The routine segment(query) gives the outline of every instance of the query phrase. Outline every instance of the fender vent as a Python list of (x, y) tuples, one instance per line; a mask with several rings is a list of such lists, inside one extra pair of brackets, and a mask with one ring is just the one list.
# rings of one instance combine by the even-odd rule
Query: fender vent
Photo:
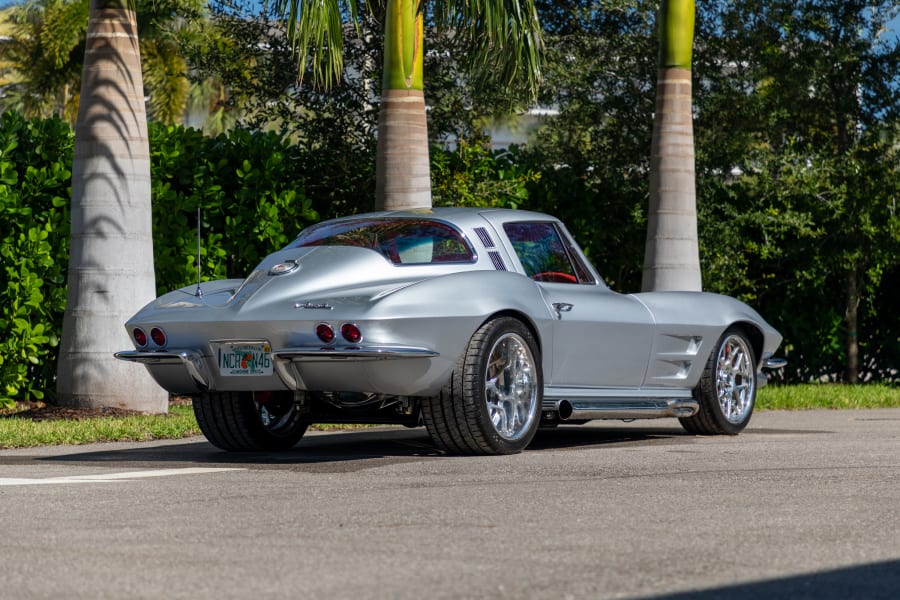
[(494, 248), (495, 245), (490, 235), (485, 228), (481, 227), (476, 227), (475, 231), (481, 241), (486, 248)]
[(506, 271), (507, 269), (499, 252), (495, 251), (489, 251), (489, 256), (496, 270), (502, 271)]

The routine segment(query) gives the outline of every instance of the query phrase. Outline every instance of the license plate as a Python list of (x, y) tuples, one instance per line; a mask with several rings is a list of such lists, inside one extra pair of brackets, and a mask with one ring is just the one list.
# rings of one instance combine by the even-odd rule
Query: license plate
[(273, 374), (273, 363), (271, 355), (271, 347), (268, 342), (261, 343), (248, 343), (221, 345), (218, 350), (218, 362), (221, 376), (265, 376)]

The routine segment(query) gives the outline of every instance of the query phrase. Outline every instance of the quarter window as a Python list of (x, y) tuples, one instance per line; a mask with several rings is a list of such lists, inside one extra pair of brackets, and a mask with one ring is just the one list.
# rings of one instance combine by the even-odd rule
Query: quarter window
[(560, 283), (578, 283), (579, 279), (577, 272), (569, 253), (555, 225), (549, 222), (515, 222), (504, 224), (504, 229), (527, 276), (537, 281)]

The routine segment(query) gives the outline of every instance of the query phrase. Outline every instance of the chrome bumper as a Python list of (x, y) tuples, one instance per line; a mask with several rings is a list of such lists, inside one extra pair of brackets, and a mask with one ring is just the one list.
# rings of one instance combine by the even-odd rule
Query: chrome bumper
[[(419, 347), (380, 346), (349, 346), (345, 347), (315, 347), (285, 348), (272, 351), (274, 371), (281, 383), (289, 389), (305, 389), (298, 367), (300, 363), (335, 363), (346, 360), (356, 363), (383, 360), (435, 358), (439, 356), (439, 352)], [(193, 394), (217, 388), (216, 379), (208, 370), (216, 365), (214, 360), (198, 351), (189, 349), (169, 349), (154, 351), (121, 351), (114, 354), (116, 359), (144, 364), (150, 373), (161, 386), (172, 393)]]
[(193, 350), (178, 350), (174, 349), (162, 351), (121, 351), (114, 354), (115, 358), (126, 361), (135, 362), (154, 367), (149, 371), (161, 386), (173, 392), (173, 387), (184, 393), (208, 391), (210, 384), (210, 378), (206, 370), (202, 355), (198, 352)]
[(768, 381), (768, 375), (762, 371), (762, 369), (777, 370), (783, 368), (787, 365), (787, 360), (782, 358), (775, 358), (769, 357), (764, 359), (761, 368), (757, 373), (757, 388), (761, 388), (766, 386)]
[(763, 368), (775, 370), (783, 368), (787, 365), (787, 360), (782, 358), (769, 358), (764, 361)]

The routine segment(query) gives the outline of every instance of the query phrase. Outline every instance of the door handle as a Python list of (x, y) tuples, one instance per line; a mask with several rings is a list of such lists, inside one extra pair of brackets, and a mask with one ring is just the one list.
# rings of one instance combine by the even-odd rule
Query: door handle
[(573, 304), (561, 302), (557, 302), (552, 304), (553, 307), (557, 313), (558, 320), (562, 318), (562, 313), (566, 312), (570, 312), (573, 308)]

